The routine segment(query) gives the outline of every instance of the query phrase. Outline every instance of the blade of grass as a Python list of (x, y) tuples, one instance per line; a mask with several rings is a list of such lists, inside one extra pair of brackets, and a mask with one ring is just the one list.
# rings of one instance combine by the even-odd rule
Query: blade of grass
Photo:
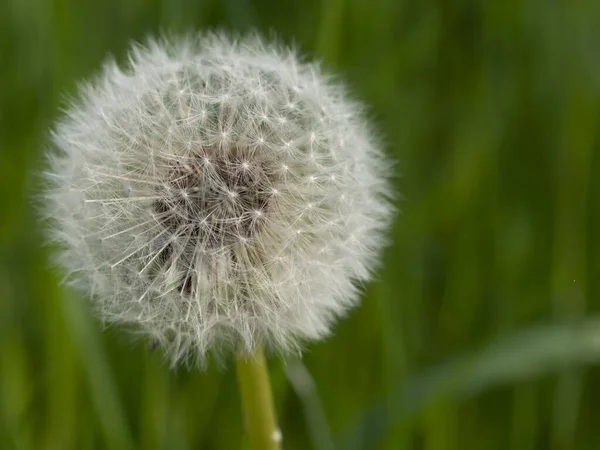
[(335, 450), (334, 441), (328, 426), (327, 421), (313, 378), (308, 370), (301, 361), (297, 360), (290, 361), (286, 368), (286, 373), (289, 381), (301, 402), (306, 423), (314, 450)]
[(334, 63), (337, 61), (340, 49), (341, 31), (341, 26), (344, 13), (344, 6), (345, 0), (327, 0), (322, 2), (321, 21), (318, 32), (316, 46), (316, 54), (322, 57), (329, 63)]
[(86, 371), (90, 396), (99, 418), (101, 426), (105, 435), (105, 442), (110, 443), (111, 448), (120, 449), (129, 449), (134, 448), (123, 407), (121, 403), (110, 365), (93, 323), (92, 319), (86, 311), (84, 302), (70, 294), (65, 294), (63, 305), (64, 320), (78, 349)]
[(352, 425), (339, 441), (339, 448), (345, 448), (358, 436), (370, 436), (370, 441), (365, 443), (366, 448), (374, 448), (386, 435), (390, 427), (403, 418), (418, 413), (437, 399), (446, 396), (458, 400), (474, 396), (489, 389), (502, 385), (515, 383), (569, 367), (577, 367), (600, 362), (600, 317), (591, 317), (576, 323), (541, 325), (501, 338), (482, 351), (456, 357), (424, 371), (408, 379), (398, 390), (393, 400), (395, 408), (391, 414), (385, 404), (377, 404), (370, 409)]

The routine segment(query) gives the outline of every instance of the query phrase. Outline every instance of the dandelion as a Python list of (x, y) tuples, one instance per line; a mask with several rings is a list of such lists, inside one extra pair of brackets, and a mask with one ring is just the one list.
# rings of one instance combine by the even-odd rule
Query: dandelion
[(126, 69), (109, 60), (96, 80), (82, 87), (80, 98), (73, 102), (54, 129), (44, 213), (52, 220), (52, 236), (60, 246), (59, 262), (66, 268), (70, 282), (88, 294), (103, 322), (128, 325), (160, 348), (172, 363), (204, 364), (208, 354), (251, 353), (260, 345), (280, 353), (299, 350), (303, 343), (327, 336), (335, 319), (357, 303), (359, 284), (368, 280), (383, 244), (383, 233), (390, 220), (388, 165), (358, 103), (349, 100), (342, 85), (322, 73), (316, 64), (302, 62), (292, 50), (266, 43), (256, 36), (233, 40), (222, 34), (206, 33), (175, 39), (166, 39), (131, 48)]
[(83, 85), (81, 96), (54, 128), (46, 211), (53, 220), (52, 235), (62, 246), (60, 261), (74, 284), (88, 292), (100, 316), (105, 322), (129, 324), (158, 344), (173, 363), (187, 359), (202, 363), (210, 351), (218, 353), (241, 348), (250, 351), (259, 343), (280, 351), (296, 350), (302, 342), (326, 336), (334, 319), (358, 301), (357, 283), (368, 279), (383, 242), (382, 234), (390, 219), (386, 162), (357, 104), (347, 99), (343, 87), (321, 74), (317, 65), (300, 62), (293, 51), (266, 44), (255, 36), (235, 42), (220, 34), (205, 34), (133, 47), (126, 70), (109, 61), (95, 83)]

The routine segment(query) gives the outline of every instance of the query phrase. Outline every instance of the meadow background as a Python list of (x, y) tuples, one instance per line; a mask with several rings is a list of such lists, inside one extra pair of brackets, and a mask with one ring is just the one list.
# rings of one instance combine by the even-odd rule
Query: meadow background
[(275, 34), (341, 74), (359, 98), (366, 102), (397, 164), (401, 211), (376, 281), (366, 287), (363, 304), (338, 324), (333, 337), (308, 347), (303, 361), (270, 362), (285, 450), (442, 449), (592, 450), (600, 448), (600, 199), (600, 3), (596, 0), (555, 1), (375, 0), (282, 1), (216, 0), (3, 0), (0, 4), (0, 449), (166, 449), (242, 449), (242, 425), (234, 367), (203, 373), (168, 369), (157, 353), (116, 330), (102, 330), (83, 298), (58, 286), (61, 275), (49, 269), (41, 230), (30, 207), (38, 185), (31, 173), (39, 168), (48, 130), (80, 78), (93, 75), (108, 52), (121, 59), (129, 41), (160, 31), (183, 31), (217, 26), (240, 32), (255, 29)]

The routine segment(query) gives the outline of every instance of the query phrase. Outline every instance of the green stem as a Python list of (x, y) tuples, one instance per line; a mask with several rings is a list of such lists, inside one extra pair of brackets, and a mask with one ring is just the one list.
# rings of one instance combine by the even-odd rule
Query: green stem
[(276, 423), (274, 406), (266, 360), (262, 348), (258, 347), (254, 355), (248, 358), (237, 358), (237, 373), (246, 425), (251, 444), (253, 450), (280, 450), (281, 435)]

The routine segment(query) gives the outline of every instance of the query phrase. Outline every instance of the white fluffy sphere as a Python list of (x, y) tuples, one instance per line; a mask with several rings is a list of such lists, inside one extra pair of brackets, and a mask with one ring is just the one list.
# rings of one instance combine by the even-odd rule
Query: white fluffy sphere
[(301, 342), (326, 336), (334, 319), (358, 301), (357, 282), (368, 280), (383, 243), (383, 233), (390, 220), (388, 165), (357, 103), (349, 100), (340, 84), (323, 75), (317, 65), (300, 62), (293, 51), (263, 42), (255, 36), (233, 41), (224, 35), (211, 33), (157, 41), (131, 49), (126, 70), (109, 61), (96, 81), (83, 87), (81, 95), (55, 127), (49, 165), (45, 212), (52, 220), (52, 235), (61, 246), (60, 263), (67, 269), (70, 281), (88, 293), (104, 322), (129, 324), (160, 346), (173, 364), (181, 360), (202, 364), (210, 351), (250, 351), (259, 343), (279, 352), (298, 348)]

